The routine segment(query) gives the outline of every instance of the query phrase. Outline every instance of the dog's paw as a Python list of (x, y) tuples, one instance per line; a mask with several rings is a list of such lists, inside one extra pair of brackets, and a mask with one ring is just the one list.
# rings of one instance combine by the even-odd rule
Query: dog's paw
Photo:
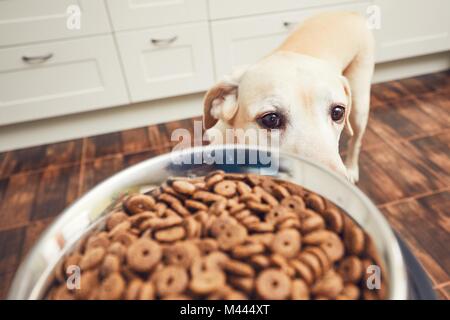
[(359, 180), (359, 168), (358, 166), (354, 166), (352, 167), (347, 169), (347, 176), (350, 182), (351, 182), (354, 184), (356, 184)]

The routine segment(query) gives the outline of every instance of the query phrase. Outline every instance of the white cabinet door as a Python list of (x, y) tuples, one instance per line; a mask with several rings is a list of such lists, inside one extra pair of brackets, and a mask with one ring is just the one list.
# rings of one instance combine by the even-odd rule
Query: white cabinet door
[(111, 17), (114, 29), (117, 30), (125, 30), (134, 28), (151, 27), (167, 25), (188, 22), (207, 20), (207, 7), (206, 0), (106, 0)]
[(381, 22), (380, 29), (375, 31), (376, 43), (377, 62), (381, 62), (415, 56), (433, 53), (450, 49), (450, 0), (443, 0), (375, 0), (375, 4), (379, 6), (381, 10)]
[[(105, 7), (103, 0), (2, 0), (0, 3), (0, 46), (37, 42), (64, 38), (106, 33), (110, 31), (110, 28)], [(77, 19), (80, 23), (78, 29)]]
[(212, 83), (213, 74), (208, 27), (207, 23), (197, 23), (178, 26), (117, 33), (117, 40), (131, 96), (133, 102), (160, 98), (196, 92), (204, 90)]
[(312, 15), (322, 11), (333, 10), (347, 10), (356, 11), (364, 14), (369, 3), (361, 3), (359, 4), (338, 6), (325, 9), (316, 9), (296, 11), (290, 13), (276, 14), (247, 18), (240, 18), (221, 21), (215, 21), (211, 23), (213, 36), (214, 58), (217, 79), (221, 78), (235, 67), (240, 65), (253, 64), (276, 48), (289, 34), (296, 25)]
[(306, 8), (327, 6), (333, 4), (354, 2), (358, 0), (354, 0), (290, 0), (225, 0), (209, 0), (209, 10), (211, 19), (219, 19), (237, 17), (266, 13), (273, 13), (291, 10), (296, 10)]
[(43, 44), (0, 49), (0, 125), (10, 124), (18, 122), (68, 114), (128, 103), (128, 99), (113, 41), (112, 36), (99, 36), (82, 39), (47, 43)]

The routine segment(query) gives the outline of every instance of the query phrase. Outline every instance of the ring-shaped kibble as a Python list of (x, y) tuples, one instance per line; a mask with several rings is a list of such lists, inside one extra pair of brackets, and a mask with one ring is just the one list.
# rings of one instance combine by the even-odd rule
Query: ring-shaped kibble
[(323, 273), (323, 270), (320, 261), (316, 256), (311, 253), (307, 252), (303, 252), (299, 255), (298, 259), (302, 262), (306, 264), (313, 272), (316, 279), (321, 277)]
[(199, 295), (205, 295), (213, 292), (219, 289), (225, 285), (226, 280), (225, 275), (222, 271), (218, 270), (210, 270), (198, 273), (193, 276), (189, 287), (192, 292)]
[(327, 255), (329, 259), (333, 262), (337, 261), (343, 257), (345, 250), (343, 243), (337, 235), (333, 233), (327, 240), (320, 245), (320, 246), (324, 251)]
[(217, 237), (228, 225), (232, 225), (237, 223), (236, 219), (235, 219), (231, 217), (220, 217), (216, 219), (215, 219), (211, 226), (210, 227), (210, 233), (215, 237)]
[(226, 180), (225, 180), (218, 183), (214, 186), (214, 192), (216, 192), (218, 194), (228, 198), (234, 196), (236, 193), (237, 187), (236, 189), (236, 184), (234, 181)]
[(324, 250), (318, 246), (310, 246), (306, 248), (303, 250), (316, 256), (320, 262), (322, 268), (325, 273), (327, 271), (332, 267), (331, 262)]
[(345, 258), (340, 262), (338, 269), (339, 274), (340, 274), (345, 282), (351, 282), (355, 283), (359, 281), (361, 279), (363, 271), (363, 265), (361, 261), (358, 257), (354, 256), (349, 256)]
[(335, 299), (344, 288), (344, 283), (341, 277), (333, 270), (329, 270), (324, 276), (315, 283), (311, 289), (311, 291), (314, 295), (319, 296), (325, 297), (329, 299)]
[(224, 228), (218, 233), (217, 238), (219, 243), (219, 247), (224, 250), (229, 250), (238, 245), (244, 242), (247, 237), (247, 229), (243, 226), (239, 224), (229, 224), (224, 226)]
[(118, 273), (113, 273), (103, 280), (100, 286), (98, 296), (100, 300), (116, 300), (121, 298), (125, 290), (125, 281), (122, 276)]
[(315, 279), (312, 271), (307, 265), (300, 261), (296, 259), (292, 259), (294, 260), (289, 261), (289, 263), (294, 269), (296, 273), (301, 278), (309, 285), (311, 286)]
[(185, 180), (177, 180), (172, 183), (172, 186), (175, 191), (185, 194), (189, 194), (190, 195), (194, 193), (196, 189), (195, 185)]
[(359, 226), (354, 225), (354, 226), (349, 227), (344, 234), (344, 240), (345, 246), (347, 250), (350, 254), (357, 255), (358, 255), (364, 250), (365, 244), (365, 238), (364, 233), (361, 228), (357, 227)]
[(291, 280), (286, 274), (281, 271), (277, 269), (266, 269), (259, 274), (256, 280), (256, 289), (258, 294), (262, 299), (269, 300), (283, 300), (288, 298), (290, 294), (291, 290)]
[(125, 212), (121, 211), (119, 211), (112, 213), (108, 218), (106, 224), (106, 229), (109, 231), (122, 222), (128, 219), (129, 217)]
[(80, 260), (79, 265), (79, 266), (82, 270), (86, 270), (94, 268), (99, 265), (102, 261), (105, 255), (106, 251), (103, 247), (96, 247), (89, 249), (83, 256)]
[[(204, 178), (173, 178), (155, 192), (148, 194), (155, 202), (151, 211), (131, 212), (150, 208), (139, 205), (139, 196), (134, 195), (122, 201), (123, 212), (117, 211), (121, 207), (115, 206), (103, 230), (97, 230), (80, 242), (72, 254), (63, 261), (55, 271), (56, 279), (54, 287), (49, 290), (48, 298), (85, 299), (242, 299), (246, 298), (295, 299), (348, 299), (385, 297), (386, 287), (377, 294), (370, 295), (362, 288), (365, 278), (364, 269), (371, 264), (379, 264), (380, 259), (370, 238), (354, 221), (325, 199), (306, 190), (265, 177), (244, 175), (238, 179), (230, 178), (223, 172), (216, 172), (208, 177), (209, 185)], [(70, 291), (65, 288), (64, 267), (68, 264), (80, 264), (83, 272), (82, 290)], [(280, 293), (283, 282), (265, 283), (270, 289), (264, 294), (257, 282), (269, 269), (290, 280), (290, 289)], [(322, 212), (321, 201), (327, 208)], [(307, 198), (309, 208), (304, 207)], [(153, 243), (156, 249), (147, 245)]]
[(124, 205), (126, 210), (131, 214), (135, 214), (140, 213), (146, 211), (150, 211), (154, 208), (155, 204), (155, 199), (151, 196), (143, 194), (136, 194), (138, 195), (133, 195), (131, 196), (126, 200)]
[(291, 258), (295, 256), (299, 253), (301, 246), (301, 238), (300, 234), (297, 230), (293, 229), (285, 229), (277, 232), (272, 243), (272, 251), (281, 255), (287, 258)]
[(337, 233), (341, 233), (343, 229), (344, 222), (341, 214), (338, 209), (334, 208), (327, 208), (322, 214), (323, 217), (325, 221), (327, 228)]
[(296, 279), (292, 281), (292, 285), (291, 296), (293, 300), (307, 300), (310, 298), (308, 284), (307, 286), (306, 282), (300, 279)]
[(128, 300), (136, 300), (139, 298), (140, 290), (143, 284), (143, 282), (141, 279), (137, 278), (136, 278), (134, 279), (133, 279), (129, 282), (125, 292), (125, 299)]
[(162, 255), (162, 249), (158, 243), (149, 239), (141, 238), (129, 246), (127, 252), (127, 261), (130, 267), (134, 270), (138, 272), (147, 272), (151, 270), (161, 259)]
[(165, 296), (169, 294), (175, 294), (180, 293), (184, 291), (188, 285), (189, 281), (188, 275), (185, 269), (179, 266), (171, 265), (162, 268), (157, 274), (155, 278), (155, 284), (157, 293), (161, 296)]
[(296, 218), (297, 216), (291, 209), (281, 205), (280, 205), (273, 207), (268, 213), (265, 218), (266, 222), (276, 223), (280, 223), (290, 218)]
[(194, 244), (190, 242), (183, 242), (176, 243), (165, 248), (164, 252), (164, 256), (167, 264), (172, 265), (178, 265), (184, 268), (189, 268), (193, 262), (199, 258), (201, 254), (199, 248)]
[(320, 213), (324, 211), (326, 207), (326, 205), (322, 197), (318, 195), (313, 193), (309, 193), (306, 198), (306, 202), (305, 200), (307, 206), (315, 211)]
[(298, 196), (295, 195), (284, 198), (281, 202), (281, 205), (286, 207), (290, 209), (296, 213), (300, 213), (302, 211), (301, 210), (305, 209), (305, 204), (302, 198)]

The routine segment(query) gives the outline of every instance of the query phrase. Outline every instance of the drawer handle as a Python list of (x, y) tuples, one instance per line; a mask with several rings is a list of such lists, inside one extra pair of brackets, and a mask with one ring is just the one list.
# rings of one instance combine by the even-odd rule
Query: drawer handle
[(289, 29), (290, 28), (296, 25), (298, 23), (294, 22), (284, 21), (283, 24), (284, 27)]
[(22, 59), (25, 63), (34, 64), (44, 63), (45, 62), (53, 57), (53, 53), (49, 53), (49, 54), (41, 56), (22, 56)]
[(155, 45), (168, 45), (174, 42), (178, 39), (178, 36), (175, 36), (170, 38), (164, 39), (151, 39), (151, 43)]

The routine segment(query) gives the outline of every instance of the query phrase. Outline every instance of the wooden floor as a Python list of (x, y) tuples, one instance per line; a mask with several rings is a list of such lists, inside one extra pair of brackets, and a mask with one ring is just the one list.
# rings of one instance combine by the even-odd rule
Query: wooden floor
[[(450, 300), (450, 71), (374, 85), (372, 92), (372, 111), (360, 161), (360, 187), (380, 208), (394, 228), (408, 243), (427, 271), (439, 296)], [(192, 129), (193, 119), (179, 121), (109, 134), (8, 152), (0, 154), (0, 299), (5, 296), (19, 263), (42, 232), (63, 209), (99, 182), (120, 170), (150, 157), (170, 151), (171, 147), (170, 134), (173, 129), (183, 127)]]

